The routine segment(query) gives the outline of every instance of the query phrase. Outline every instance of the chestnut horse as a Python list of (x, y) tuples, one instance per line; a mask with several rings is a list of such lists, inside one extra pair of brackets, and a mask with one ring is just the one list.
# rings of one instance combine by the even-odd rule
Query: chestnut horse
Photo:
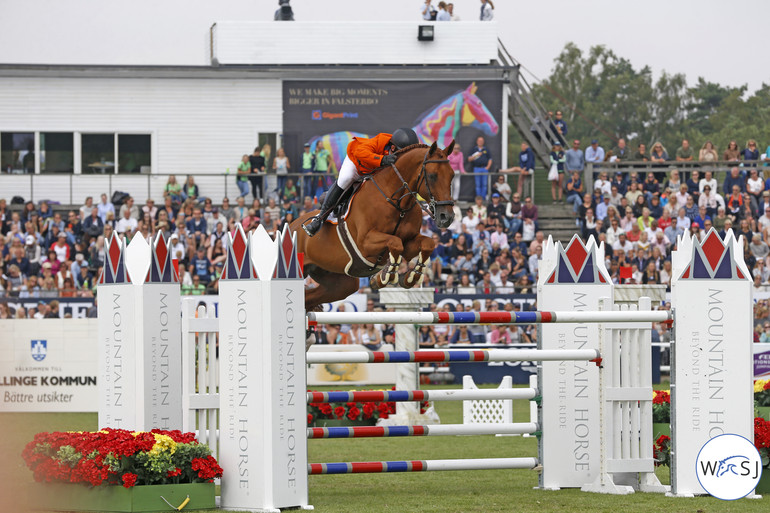
[[(359, 290), (359, 277), (370, 277), (370, 285), (374, 291), (391, 283), (410, 289), (422, 282), (422, 273), (435, 247), (433, 239), (420, 235), (423, 210), (429, 213), (439, 227), (449, 227), (454, 217), (451, 184), (454, 174), (447, 158), (454, 146), (454, 140), (445, 150), (439, 149), (435, 142), (430, 146), (418, 144), (404, 148), (396, 153), (398, 159), (395, 165), (383, 168), (365, 178), (359, 189), (353, 194), (346, 218), (336, 224), (326, 222), (314, 237), (308, 237), (300, 226), (319, 211), (306, 213), (293, 222), (290, 228), (297, 233), (298, 252), (304, 252), (304, 274), (311, 276), (319, 286), (306, 291), (306, 310), (311, 311), (323, 303), (342, 299)], [(417, 256), (417, 263), (399, 276), (399, 268), (403, 258), (407, 263)], [(428, 202), (425, 207), (418, 201), (417, 194)]]

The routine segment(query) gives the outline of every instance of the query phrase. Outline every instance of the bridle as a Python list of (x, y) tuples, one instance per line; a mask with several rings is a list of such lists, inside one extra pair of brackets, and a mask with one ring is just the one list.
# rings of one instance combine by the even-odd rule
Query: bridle
[[(405, 215), (417, 204), (435, 221), (436, 208), (443, 206), (455, 206), (454, 200), (447, 200), (437, 201), (432, 192), (427, 175), (427, 164), (432, 163), (449, 163), (449, 159), (434, 159), (428, 160), (429, 151), (426, 151), (422, 161), (417, 183), (414, 191), (410, 188), (408, 183), (402, 176), (395, 163), (391, 165), (394, 171), (401, 182), (401, 186), (392, 194), (388, 196), (374, 179), (374, 175), (367, 176), (365, 180), (369, 180), (376, 186), (387, 202), (395, 208), (400, 214), (399, 224)], [(424, 206), (417, 198), (420, 185), (424, 180), (428, 193), (428, 207)], [(407, 207), (403, 207), (401, 204), (403, 200), (410, 197), (415, 200)], [(403, 191), (405, 191), (396, 199), (393, 198)]]

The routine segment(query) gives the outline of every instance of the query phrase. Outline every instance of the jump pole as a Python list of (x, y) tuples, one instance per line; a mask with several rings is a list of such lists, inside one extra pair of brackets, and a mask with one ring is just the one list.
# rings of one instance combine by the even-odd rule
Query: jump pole
[(516, 434), (532, 434), (537, 432), (539, 428), (538, 423), (528, 423), (499, 424), (445, 425), (407, 426), (363, 426), (341, 427), (316, 427), (307, 429), (308, 439), (335, 438), (378, 438), (401, 437), (477, 435)]
[(419, 401), (455, 401), (478, 400), (533, 400), (536, 396), (538, 391), (534, 388), (516, 388), (514, 389), (486, 389), (464, 390), (423, 390), (407, 391), (395, 390), (389, 391), (309, 392), (307, 396), (307, 403), (361, 402), (396, 402)]
[(307, 314), (308, 321), (324, 324), (423, 324), (528, 324), (589, 323), (660, 322), (666, 322), (673, 319), (671, 311), (626, 312), (572, 311), (554, 311), (510, 312), (501, 312), (333, 312), (311, 312)]
[(428, 350), (422, 351), (354, 352), (306, 353), (307, 364), (348, 363), (381, 363), (436, 362), (505, 362), (528, 361), (591, 361), (600, 359), (600, 352), (595, 349), (582, 349), (546, 350), (528, 349), (508, 350), (493, 349), (489, 350), (468, 351), (462, 350)]
[(394, 461), (368, 462), (320, 463), (308, 464), (308, 475), (339, 474), (372, 473), (414, 472), (433, 471), (482, 470), (495, 469), (534, 469), (538, 464), (537, 458), (523, 458), (462, 459)]

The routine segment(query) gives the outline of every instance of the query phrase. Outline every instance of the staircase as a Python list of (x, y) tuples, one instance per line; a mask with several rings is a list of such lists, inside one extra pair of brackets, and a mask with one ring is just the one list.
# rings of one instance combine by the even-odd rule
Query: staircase
[(543, 231), (546, 238), (551, 235), (554, 241), (559, 241), (568, 242), (575, 233), (580, 233), (575, 223), (575, 218), (572, 213), (572, 208), (571, 204), (553, 204), (550, 191), (550, 184), (547, 180), (547, 170), (543, 169), (536, 169), (534, 177), (534, 200), (538, 208), (539, 229)]
[(521, 65), (513, 58), (498, 38), (498, 63), (509, 71), (508, 116), (513, 125), (534, 151), (544, 168), (535, 170), (534, 179), (534, 202), (538, 207), (539, 227), (547, 237), (551, 235), (556, 240), (569, 241), (574, 234), (578, 232), (570, 204), (553, 204), (550, 192), (550, 184), (547, 180), (547, 175), (550, 164), (549, 154), (551, 150), (552, 142), (557, 137), (551, 131), (547, 111), (534, 95), (530, 85), (520, 72)]
[(545, 166), (550, 166), (549, 154), (552, 146), (551, 141), (556, 140), (556, 135), (551, 132), (547, 111), (534, 95), (530, 85), (520, 72), (521, 65), (512, 57), (498, 38), (498, 60), (500, 65), (508, 68), (510, 78), (508, 101), (508, 116), (513, 125), (521, 135), (529, 144), (537, 156)]

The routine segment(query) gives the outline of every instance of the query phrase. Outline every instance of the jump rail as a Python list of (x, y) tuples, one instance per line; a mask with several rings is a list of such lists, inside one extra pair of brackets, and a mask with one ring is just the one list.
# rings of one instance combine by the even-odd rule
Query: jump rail
[(312, 475), (331, 474), (376, 473), (409, 472), (436, 471), (475, 470), (498, 469), (534, 469), (538, 464), (537, 458), (523, 458), (458, 459), (436, 460), (387, 461), (377, 462), (313, 463), (308, 465), (308, 474)]
[(316, 427), (307, 429), (308, 439), (333, 438), (373, 438), (435, 436), (474, 435), (521, 434), (533, 434), (539, 430), (538, 423), (531, 423), (495, 424), (452, 425), (400, 426), (363, 426), (341, 427)]
[(311, 322), (326, 324), (375, 324), (379, 323), (392, 324), (530, 324), (553, 323), (616, 323), (639, 322), (667, 322), (673, 320), (673, 313), (669, 311), (629, 311), (625, 312), (615, 311), (550, 311), (510, 312), (501, 312), (338, 312), (308, 312), (307, 319)]
[(516, 400), (521, 399), (530, 400), (536, 397), (538, 391), (534, 388), (518, 388), (516, 389), (488, 389), (466, 390), (440, 390), (392, 391), (308, 392), (307, 397), (307, 403), (361, 402), (395, 402), (418, 401), (455, 401), (478, 400)]
[(337, 353), (307, 352), (307, 364), (350, 363), (398, 363), (421, 362), (504, 362), (527, 361), (588, 361), (600, 359), (600, 352), (594, 349), (554, 350), (520, 349), (513, 350), (505, 349), (494, 349), (481, 351), (449, 350), (401, 351), (375, 352), (341, 352)]

